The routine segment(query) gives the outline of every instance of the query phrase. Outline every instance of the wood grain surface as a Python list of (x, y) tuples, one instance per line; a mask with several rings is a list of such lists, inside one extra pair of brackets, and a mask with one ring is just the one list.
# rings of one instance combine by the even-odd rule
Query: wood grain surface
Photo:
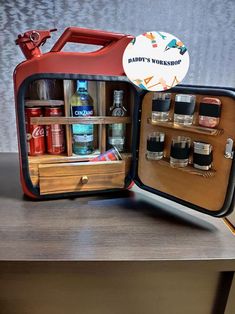
[(39, 179), (40, 191), (41, 195), (68, 192), (106, 190), (112, 188), (124, 188), (125, 168), (125, 161), (98, 162), (65, 163), (51, 164), (43, 164), (39, 165)]
[(112, 116), (108, 117), (104, 116), (88, 116), (86, 117), (33, 117), (30, 119), (30, 123), (35, 125), (39, 124), (42, 125), (52, 125), (57, 123), (58, 124), (70, 125), (75, 124), (107, 124), (124, 123), (128, 124), (132, 122), (130, 117), (117, 117)]
[[(96, 151), (91, 155), (80, 156), (76, 155), (69, 156), (65, 155), (49, 155), (49, 154), (37, 156), (29, 156), (29, 171), (31, 180), (34, 185), (39, 185), (39, 166), (42, 170), (45, 164), (47, 169), (52, 168), (50, 169), (54, 170), (62, 164), (62, 169), (66, 169), (65, 163), (71, 164), (75, 163), (78, 168), (80, 164), (81, 166), (81, 162), (88, 162), (90, 158), (93, 158), (99, 155), (99, 151)], [(118, 187), (123, 187), (124, 181), (124, 177), (129, 173), (131, 165), (132, 154), (128, 153), (122, 153), (121, 155), (123, 160), (124, 161), (120, 162), (125, 164), (125, 174), (122, 178)], [(105, 174), (107, 174), (107, 170), (110, 171), (111, 169), (111, 173), (116, 171), (115, 164), (112, 164), (110, 167), (107, 162), (108, 167), (103, 166)], [(82, 175), (86, 175), (86, 171), (83, 171)], [(96, 167), (94, 167), (93, 174), (96, 170)], [(84, 165), (81, 169), (84, 169)], [(123, 170), (120, 167), (119, 170)], [(68, 191), (68, 188), (65, 189)]]
[[(143, 104), (142, 111), (139, 156), (138, 171), (139, 177), (142, 183), (157, 190), (178, 198), (211, 211), (217, 211), (221, 209), (225, 199), (232, 162), (232, 160), (224, 157), (225, 146), (228, 138), (235, 138), (235, 130), (234, 126), (235, 116), (235, 111), (234, 100), (229, 97), (219, 97), (222, 103), (222, 110), (219, 129), (223, 129), (223, 133), (213, 137), (209, 134), (199, 134), (186, 131), (190, 127), (184, 128), (166, 128), (162, 125), (152, 125), (147, 122), (151, 114), (152, 98), (152, 92), (146, 94), (143, 100)], [(165, 141), (165, 157), (169, 158), (170, 154), (171, 140), (173, 136), (187, 136), (191, 138), (191, 142), (198, 141), (209, 143), (213, 146), (213, 167), (216, 171), (215, 175), (209, 178), (193, 175), (188, 172), (176, 171), (170, 167), (167, 168), (156, 161), (147, 160), (145, 156), (147, 139), (148, 134), (155, 131), (159, 131), (164, 132), (166, 136)], [(198, 107), (200, 102), (203, 97), (209, 97), (209, 95), (199, 95), (198, 93), (197, 98), (196, 111), (194, 117), (196, 126), (198, 123)], [(170, 117), (172, 118), (173, 114), (174, 100), (172, 103)], [(174, 99), (174, 94), (172, 94), (172, 100)]]
[(0, 159), (0, 260), (64, 260), (68, 261), (97, 260), (140, 260), (169, 261), (176, 260), (183, 261), (188, 260), (199, 261), (213, 260), (218, 267), (224, 263), (228, 264), (230, 268), (235, 266), (235, 238), (222, 220), (207, 216), (182, 207), (173, 207), (170, 202), (164, 202), (160, 199), (150, 194), (151, 197), (132, 192), (122, 192), (89, 196), (85, 197), (45, 201), (33, 201), (23, 197), (19, 180), (19, 169), (18, 156), (14, 154), (1, 153)]
[(0, 263), (0, 284), (3, 288), (0, 295), (1, 314), (68, 314), (72, 313), (91, 314), (189, 314), (230, 314), (219, 311), (211, 311), (217, 294), (217, 286), (223, 288), (220, 283), (220, 273), (213, 271), (192, 271), (186, 264), (182, 272), (182, 266), (178, 269), (169, 267), (165, 270), (159, 269), (159, 263), (137, 262), (81, 262), (73, 263), (49, 262), (37, 263), (7, 262), (9, 263)]

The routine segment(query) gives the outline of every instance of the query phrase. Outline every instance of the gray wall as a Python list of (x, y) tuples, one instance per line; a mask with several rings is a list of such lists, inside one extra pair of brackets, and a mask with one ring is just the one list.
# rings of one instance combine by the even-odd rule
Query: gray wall
[(58, 28), (58, 32), (53, 37), (44, 47), (44, 51), (50, 49), (55, 41), (65, 28), (69, 26), (77, 26), (121, 32), (137, 35), (147, 31), (155, 30), (168, 32), (174, 34), (184, 42), (189, 50), (191, 62), (190, 69), (183, 83), (224, 86), (234, 86), (235, 81), (234, 70), (234, 41), (235, 25), (234, 21), (235, 9), (235, 0), (116, 0), (118, 1), (104, 0), (20, 0), (10, 1), (0, 0), (0, 134), (0, 151), (17, 151), (12, 75), (12, 73), (16, 65), (24, 59), (22, 54), (14, 42), (18, 34), (30, 29)]

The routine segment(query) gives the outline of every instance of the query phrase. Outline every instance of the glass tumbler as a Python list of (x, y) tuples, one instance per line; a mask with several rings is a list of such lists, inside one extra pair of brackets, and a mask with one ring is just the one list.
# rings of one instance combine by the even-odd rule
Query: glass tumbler
[(159, 121), (168, 121), (169, 119), (169, 114), (171, 99), (171, 94), (169, 93), (164, 93), (154, 92), (152, 102), (152, 121), (153, 123)]
[(204, 97), (201, 101), (199, 108), (199, 125), (204, 126), (202, 127), (214, 128), (218, 126), (220, 120), (221, 112), (221, 102), (219, 98)]
[(191, 139), (188, 137), (181, 136), (177, 136), (172, 138), (171, 150), (170, 157), (170, 165), (175, 168), (184, 167), (188, 166), (190, 151)]
[(154, 160), (159, 160), (163, 158), (164, 152), (164, 148), (165, 134), (162, 132), (153, 132), (148, 135), (147, 142), (147, 159)]
[(181, 94), (177, 94), (175, 97), (174, 119), (174, 123), (182, 125), (191, 125), (193, 122), (193, 116), (195, 108), (196, 96), (194, 95)]
[(202, 170), (209, 170), (212, 166), (213, 157), (212, 152), (213, 148), (211, 144), (207, 143), (204, 142), (194, 141), (193, 146), (193, 167)]

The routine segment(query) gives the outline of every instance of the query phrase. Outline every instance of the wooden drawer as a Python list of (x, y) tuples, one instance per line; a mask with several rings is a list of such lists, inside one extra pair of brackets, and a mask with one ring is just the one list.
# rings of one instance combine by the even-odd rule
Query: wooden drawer
[(36, 164), (29, 163), (29, 172), (31, 180), (33, 185), (38, 185), (39, 181), (38, 176), (38, 165)]
[(125, 161), (113, 161), (111, 162), (89, 162), (69, 163), (47, 164), (43, 164), (39, 165), (39, 180), (40, 194), (51, 194), (71, 192), (88, 191), (103, 190), (107, 189), (122, 188), (124, 187), (125, 171)]

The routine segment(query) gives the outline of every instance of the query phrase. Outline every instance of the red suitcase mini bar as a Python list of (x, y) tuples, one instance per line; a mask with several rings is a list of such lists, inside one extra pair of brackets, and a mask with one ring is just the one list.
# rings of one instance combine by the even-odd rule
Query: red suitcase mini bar
[[(234, 204), (234, 191), (235, 183), (233, 153), (233, 142), (235, 138), (234, 122), (235, 118), (234, 90), (226, 88), (180, 85), (168, 91), (171, 95), (169, 121), (153, 121), (151, 117), (158, 104), (153, 92), (141, 91), (132, 85), (125, 75), (122, 64), (122, 56), (126, 47), (133, 37), (129, 35), (72, 27), (66, 29), (49, 52), (42, 54), (40, 47), (50, 36), (51, 30), (32, 30), (18, 36), (16, 43), (22, 50), (27, 60), (17, 66), (14, 73), (15, 99), (21, 175), (21, 181), (24, 193), (32, 198), (41, 199), (55, 198), (122, 190), (126, 189), (134, 182), (142, 189), (204, 213), (219, 217), (226, 215), (232, 211)], [(94, 116), (71, 116), (72, 97), (76, 90), (77, 81), (87, 81), (89, 93), (93, 100)], [(95, 126), (92, 139), (93, 153), (89, 155), (73, 154), (73, 128), (75, 124)], [(110, 149), (109, 131), (117, 125), (123, 125), (125, 143), (120, 159), (111, 161), (96, 157)], [(181, 94), (197, 96), (192, 125), (180, 125), (173, 123), (175, 107), (182, 107)], [(98, 50), (89, 52), (68, 52), (62, 50), (67, 43), (72, 43), (102, 46)], [(124, 116), (117, 116), (110, 114), (114, 98), (114, 94), (122, 99), (126, 111)], [(50, 130), (50, 140), (45, 138), (36, 143), (39, 154), (34, 145), (32, 134), (38, 125), (40, 130)], [(210, 128), (200, 125), (202, 115), (220, 122), (215, 127)], [(172, 160), (188, 155), (187, 167), (173, 167)], [(176, 142), (183, 138), (189, 139), (190, 147), (185, 151)], [(161, 159), (148, 158), (161, 149), (163, 153)], [(150, 134), (164, 134), (164, 142), (158, 143), (149, 140), (156, 140), (161, 137)], [(215, 97), (221, 108), (211, 107)], [(29, 152), (29, 144), (31, 144), (34, 154)]]

